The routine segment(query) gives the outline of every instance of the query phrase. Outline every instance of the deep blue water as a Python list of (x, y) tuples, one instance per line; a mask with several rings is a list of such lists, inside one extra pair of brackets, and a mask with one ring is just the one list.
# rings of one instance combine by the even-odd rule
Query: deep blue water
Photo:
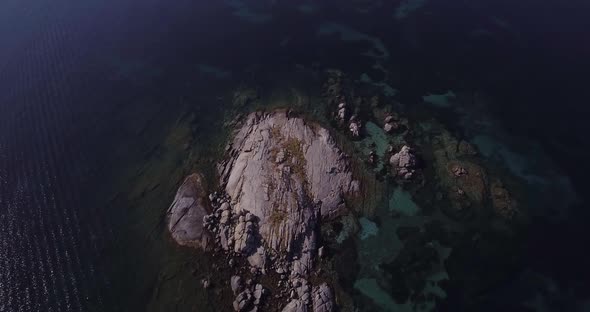
[[(109, 275), (111, 263), (106, 253), (125, 231), (112, 216), (125, 216), (109, 208), (99, 196), (120, 169), (143, 157), (149, 143), (136, 139), (135, 118), (155, 119), (165, 111), (174, 111), (189, 102), (207, 112), (209, 103), (196, 101), (199, 97), (213, 94), (218, 85), (231, 82), (272, 79), (274, 71), (283, 73), (298, 64), (314, 68), (340, 68), (355, 77), (367, 72), (375, 81), (383, 79), (399, 90), (398, 101), (417, 106), (423, 94), (442, 93), (449, 89), (487, 95), (486, 110), (494, 124), (517, 138), (537, 142), (559, 171), (569, 178), (580, 200), (569, 208), (565, 220), (540, 215), (533, 224), (526, 247), (528, 268), (553, 279), (560, 290), (547, 296), (550, 308), (557, 311), (566, 306), (572, 310), (589, 297), (590, 255), (585, 248), (589, 234), (586, 223), (590, 216), (587, 203), (590, 144), (587, 135), (590, 131), (587, 90), (590, 79), (590, 7), (582, 1), (428, 1), (401, 20), (394, 17), (399, 2), (359, 1), (326, 1), (309, 12), (297, 9), (305, 1), (264, 1), (225, 2), (141, 1), (4, 1), (0, 9), (0, 311), (72, 311), (107, 310), (116, 278)], [(380, 63), (390, 74), (372, 67), (376, 59), (362, 55), (371, 45), (367, 40), (345, 41), (335, 35), (317, 36), (318, 30), (327, 23), (338, 24), (382, 40), (390, 56)], [(221, 79), (207, 74), (207, 66), (221, 69), (231, 78)]]

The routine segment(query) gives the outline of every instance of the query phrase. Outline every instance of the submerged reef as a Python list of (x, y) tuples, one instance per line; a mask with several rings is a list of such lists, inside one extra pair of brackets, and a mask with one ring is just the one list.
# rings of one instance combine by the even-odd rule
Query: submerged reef
[[(341, 72), (332, 70), (325, 73), (321, 92), (315, 99), (324, 109), (315, 110), (322, 116), (308, 115), (299, 100), (290, 107), (268, 105), (266, 109), (254, 88), (240, 87), (232, 96), (235, 109), (225, 125), (233, 128), (223, 157), (217, 161), (216, 173), (210, 182), (215, 188), (208, 189), (199, 173), (191, 174), (180, 187), (167, 215), (167, 223), (172, 239), (180, 245), (199, 248), (216, 260), (215, 271), (226, 281), (215, 284), (203, 279), (202, 287), (231, 289), (232, 303), (216, 310), (253, 311), (343, 311), (372, 310), (429, 311), (444, 303), (446, 298), (462, 285), (473, 290), (458, 299), (462, 308), (476, 300), (477, 292), (507, 276), (518, 260), (519, 229), (526, 224), (526, 212), (513, 178), (490, 170), (473, 145), (457, 137), (436, 121), (415, 120), (391, 100), (380, 97), (374, 86), (364, 88), (352, 82)], [(483, 270), (461, 266), (473, 264), (480, 257), (485, 257), (485, 264), (491, 266), (498, 262), (500, 272), (492, 276)]]

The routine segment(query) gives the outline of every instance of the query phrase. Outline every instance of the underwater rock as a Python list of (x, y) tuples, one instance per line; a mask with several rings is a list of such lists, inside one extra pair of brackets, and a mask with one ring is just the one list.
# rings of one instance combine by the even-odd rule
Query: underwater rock
[(443, 134), (437, 137), (434, 155), (437, 174), (441, 187), (446, 190), (451, 206), (444, 210), (447, 215), (455, 219), (467, 219), (479, 216), (485, 216), (488, 209), (484, 203), (489, 199), (488, 178), (485, 169), (473, 161), (468, 156), (474, 155), (466, 155), (459, 151), (460, 143), (448, 133), (444, 132)]
[(476, 148), (471, 144), (463, 140), (459, 142), (457, 149), (458, 155), (463, 156), (476, 156), (478, 153)]
[(446, 210), (448, 216), (462, 219), (486, 215), (485, 201), (488, 193), (487, 186), (487, 176), (483, 168), (476, 164), (465, 161), (451, 161), (446, 163), (446, 168), (439, 168), (439, 178), (443, 187), (447, 188), (448, 192), (448, 197), (451, 202), (452, 210)]
[(452, 159), (463, 157), (472, 157), (478, 155), (477, 149), (473, 145), (468, 142), (464, 140), (459, 140), (451, 135), (448, 131), (443, 131), (443, 133), (439, 136), (437, 138), (444, 147), (448, 157)]
[(341, 71), (335, 70), (328, 70), (327, 73), (328, 77), (326, 81), (323, 86), (323, 95), (327, 97), (332, 97), (341, 96), (343, 89), (343, 85), (344, 75)]
[(465, 161), (452, 161), (448, 163), (447, 176), (453, 175), (456, 187), (464, 192), (465, 195), (474, 202), (478, 204), (482, 204), (487, 192), (487, 178), (484, 170), (480, 165)]
[(425, 281), (434, 271), (440, 262), (440, 257), (434, 246), (430, 237), (425, 233), (417, 232), (412, 235), (405, 241), (404, 246), (395, 259), (389, 263), (382, 264), (381, 266), (387, 273), (391, 275), (390, 285), (391, 289), (390, 292), (397, 302), (406, 302), (411, 296), (415, 296), (421, 294), (425, 286)]
[(193, 174), (188, 176), (179, 188), (172, 204), (168, 210), (167, 215), (168, 228), (173, 239), (180, 245), (195, 247), (207, 249), (212, 239), (212, 236), (203, 225), (203, 219), (211, 210), (207, 197), (203, 179), (199, 174)]
[(490, 193), (492, 198), (492, 203), (495, 213), (505, 218), (510, 220), (515, 218), (519, 213), (517, 202), (513, 199), (509, 192), (504, 188), (503, 184), (499, 181), (494, 181), (491, 185), (490, 189)]
[(235, 108), (240, 109), (256, 101), (259, 97), (258, 92), (254, 89), (246, 87), (240, 87), (234, 92), (233, 97), (233, 104)]

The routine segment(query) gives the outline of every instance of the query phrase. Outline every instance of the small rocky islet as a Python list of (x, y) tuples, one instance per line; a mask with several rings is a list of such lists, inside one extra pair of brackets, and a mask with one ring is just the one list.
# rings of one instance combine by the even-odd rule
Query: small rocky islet
[[(217, 162), (216, 189), (209, 189), (201, 173), (194, 173), (185, 178), (167, 212), (167, 228), (176, 244), (199, 249), (218, 258), (217, 268), (230, 273), (231, 278), (224, 283), (212, 284), (209, 279), (202, 280), (202, 288), (219, 287), (230, 288), (234, 298), (230, 305), (218, 310), (253, 311), (310, 311), (317, 312), (358, 310), (352, 300), (350, 277), (342, 278), (342, 274), (354, 275), (358, 268), (337, 269), (338, 258), (348, 256), (340, 248), (343, 240), (350, 239), (359, 228), (359, 217), (379, 219), (375, 211), (387, 201), (388, 189), (394, 186), (408, 191), (424, 208), (424, 223), (420, 226), (398, 226), (396, 235), (405, 243), (394, 258), (383, 260), (380, 265), (389, 281), (381, 285), (399, 305), (410, 303), (414, 310), (429, 310), (428, 302), (440, 302), (443, 298), (425, 294), (429, 276), (447, 265), (450, 277), (436, 285), (452, 292), (453, 282), (485, 285), (487, 281), (476, 281), (480, 272), (463, 273), (457, 264), (465, 248), (480, 248), (477, 243), (491, 236), (493, 241), (514, 237), (526, 218), (513, 194), (502, 181), (503, 176), (490, 174), (471, 143), (456, 138), (442, 126), (433, 131), (413, 123), (374, 96), (364, 98), (354, 95), (354, 89), (340, 72), (329, 72), (323, 88), (322, 102), (327, 107), (323, 123), (289, 108), (274, 108), (237, 115), (230, 124), (235, 127), (222, 159)], [(457, 249), (460, 256), (441, 259), (432, 242)], [(257, 96), (254, 91), (247, 89), (236, 93), (234, 100), (239, 107)], [(369, 127), (378, 127), (387, 142), (370, 141)], [(500, 250), (487, 259), (486, 265), (503, 256)], [(389, 214), (395, 221), (404, 218), (394, 208)], [(483, 246), (481, 252), (494, 252)]]

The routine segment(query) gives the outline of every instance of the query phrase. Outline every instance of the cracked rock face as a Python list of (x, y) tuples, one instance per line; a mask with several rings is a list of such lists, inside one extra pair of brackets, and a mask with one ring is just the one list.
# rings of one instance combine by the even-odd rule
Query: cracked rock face
[(282, 312), (307, 312), (308, 310), (307, 306), (302, 300), (296, 299), (294, 299), (288, 303), (283, 309)]
[(206, 249), (211, 241), (211, 234), (203, 227), (203, 217), (208, 214), (211, 210), (207, 200), (205, 187), (203, 184), (203, 178), (197, 174), (193, 174), (188, 176), (178, 190), (173, 202), (167, 212), (168, 218), (168, 228), (173, 239), (180, 245), (195, 247)]
[(325, 282), (319, 286), (315, 287), (313, 291), (313, 312), (330, 312), (334, 311), (334, 300), (332, 292), (329, 286)]
[[(353, 182), (349, 159), (337, 146), (327, 130), (315, 125), (307, 124), (302, 118), (288, 118), (285, 112), (280, 111), (272, 113), (252, 113), (237, 132), (229, 150), (230, 158), (220, 165), (221, 180), (230, 199), (233, 214), (247, 213), (244, 217), (240, 217), (235, 233), (236, 251), (246, 252), (250, 255), (260, 255), (249, 262), (253, 266), (260, 266), (265, 253), (271, 250), (275, 253), (286, 255), (293, 258), (293, 272), (306, 276), (311, 269), (316, 250), (316, 232), (320, 220), (332, 219), (345, 209), (344, 196), (358, 190), (358, 181)], [(255, 241), (259, 235), (260, 241)]]

